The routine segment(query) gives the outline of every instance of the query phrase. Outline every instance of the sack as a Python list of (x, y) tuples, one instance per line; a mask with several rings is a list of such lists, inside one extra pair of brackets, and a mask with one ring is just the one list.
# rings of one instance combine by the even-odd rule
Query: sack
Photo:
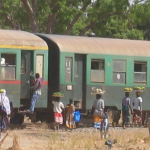
[(79, 111), (75, 111), (74, 114), (74, 120), (75, 122), (79, 122), (81, 118), (81, 115)]
[(94, 116), (104, 117), (103, 116), (103, 110), (95, 110), (94, 112)]

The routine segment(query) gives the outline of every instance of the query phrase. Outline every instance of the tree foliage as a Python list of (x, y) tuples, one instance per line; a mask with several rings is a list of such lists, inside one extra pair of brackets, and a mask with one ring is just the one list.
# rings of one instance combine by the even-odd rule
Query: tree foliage
[[(119, 38), (142, 39), (150, 36), (149, 22), (150, 6), (149, 0), (134, 0), (131, 6), (127, 0), (96, 0), (91, 2), (91, 0), (29, 0), (6, 0), (0, 0), (0, 18), (1, 16), (0, 24), (1, 28), (6, 29), (17, 29), (24, 30), (32, 32), (38, 32), (56, 34), (86, 35), (89, 32), (94, 32), (97, 36)], [(145, 12), (147, 13), (145, 16)]]

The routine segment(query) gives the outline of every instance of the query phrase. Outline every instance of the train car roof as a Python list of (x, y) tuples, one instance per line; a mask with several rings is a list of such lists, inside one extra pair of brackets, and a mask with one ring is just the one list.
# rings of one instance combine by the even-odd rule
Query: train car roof
[(48, 48), (47, 43), (43, 40), (37, 36), (31, 33), (25, 31), (15, 30), (4, 30), (0, 29), (0, 48), (14, 48), (19, 49), (32, 50), (36, 50), (40, 49), (39, 50), (43, 49), (47, 50)]
[(104, 54), (119, 55), (138, 56), (150, 56), (150, 42), (148, 41), (137, 40), (119, 39), (104, 38), (90, 37), (77, 36), (63, 35), (42, 34), (41, 34), (36, 34), (42, 38), (45, 38), (53, 42), (58, 46), (60, 51), (63, 52), (70, 52), (82, 54), (88, 54), (86, 53), (95, 54)]

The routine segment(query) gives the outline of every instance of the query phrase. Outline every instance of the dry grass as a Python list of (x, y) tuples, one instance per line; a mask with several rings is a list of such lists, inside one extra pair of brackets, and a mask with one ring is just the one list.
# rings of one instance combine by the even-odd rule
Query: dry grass
[(9, 149), (14, 150), (22, 150), (20, 146), (20, 140), (19, 136), (15, 131), (13, 134), (13, 144), (11, 148)]
[[(27, 135), (21, 134), (23, 130), (18, 132), (13, 131), (13, 142), (12, 146), (10, 150), (38, 150), (42, 149), (47, 150), (77, 150), (108, 150), (108, 148), (105, 144), (106, 139), (101, 140), (100, 135), (98, 131), (86, 128), (77, 129), (77, 131), (69, 132), (70, 131), (64, 132), (53, 132), (49, 130), (47, 130), (47, 126), (46, 124), (42, 124), (36, 128), (35, 129), (34, 135), (28, 134), (30, 135)], [(136, 129), (124, 129), (126, 130), (120, 129), (112, 129), (109, 131), (110, 137), (107, 139), (114, 140), (112, 139), (117, 139), (117, 143), (113, 146), (112, 150), (150, 150), (150, 138), (148, 138), (148, 128), (140, 128)], [(31, 140), (32, 144), (33, 145), (22, 146), (21, 143), (26, 139)]]
[[(79, 131), (81, 132), (51, 132), (49, 136), (43, 145), (33, 145), (35, 146), (31, 148), (34, 149), (41, 149), (41, 148), (45, 150), (71, 150), (107, 150), (108, 148), (105, 144), (106, 139), (101, 140), (99, 132), (94, 132), (89, 130), (82, 132), (82, 130)], [(119, 129), (121, 130), (112, 130), (109, 132), (110, 136), (108, 139), (114, 140), (112, 139), (117, 139), (117, 142), (113, 147), (114, 150), (148, 150), (150, 149), (149, 146), (150, 146), (149, 142), (150, 140), (147, 140), (147, 142), (142, 139), (144, 139), (148, 136), (141, 130), (140, 132), (137, 128), (133, 131), (132, 129), (128, 130), (129, 129), (125, 130)], [(44, 131), (43, 134), (44, 136)]]

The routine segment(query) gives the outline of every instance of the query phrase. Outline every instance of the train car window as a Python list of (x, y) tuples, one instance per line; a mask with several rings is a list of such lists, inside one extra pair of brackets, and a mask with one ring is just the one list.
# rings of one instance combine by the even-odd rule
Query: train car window
[(14, 54), (1, 54), (1, 79), (4, 80), (15, 80), (16, 78), (16, 55)]
[(92, 59), (91, 62), (91, 82), (102, 83), (106, 82), (105, 81), (105, 75), (104, 64), (104, 60), (96, 59)]
[(26, 56), (22, 56), (21, 59), (21, 74), (25, 74), (26, 72)]
[(72, 57), (66, 57), (65, 60), (65, 82), (72, 82)]
[(126, 83), (126, 61), (124, 60), (113, 60), (113, 83), (117, 83), (124, 84)]
[(145, 62), (139, 62), (135, 61), (134, 64), (134, 83), (137, 84), (142, 84), (146, 85), (147, 81), (147, 63)]
[(43, 79), (43, 75), (44, 65), (43, 67), (44, 61), (44, 56), (42, 55), (38, 55), (40, 54), (36, 55), (36, 72), (40, 74), (40, 78), (41, 76)]

